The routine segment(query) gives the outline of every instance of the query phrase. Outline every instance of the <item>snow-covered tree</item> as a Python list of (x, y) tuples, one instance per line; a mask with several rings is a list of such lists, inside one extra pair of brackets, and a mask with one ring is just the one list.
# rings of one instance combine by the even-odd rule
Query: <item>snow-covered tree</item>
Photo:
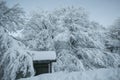
[(20, 42), (14, 39), (10, 36), (4, 31), (3, 27), (0, 27), (0, 79), (3, 80), (14, 80), (25, 77), (29, 77), (34, 75), (34, 72), (32, 60), (31, 56), (24, 50), (25, 48), (25, 46)]
[(20, 27), (19, 22), (21, 25), (21, 20), (23, 19), (21, 14), (22, 13), (21, 9), (17, 6), (13, 6), (12, 8), (7, 7), (5, 3), (6, 2), (0, 1), (0, 80), (14, 80), (25, 77), (29, 77), (34, 75), (34, 72), (32, 60), (31, 56), (24, 50), (25, 48), (25, 46), (20, 42), (16, 40), (11, 36), (8, 33), (8, 32), (15, 31)]
[(106, 42), (107, 49), (108, 49), (113, 53), (120, 53), (120, 18), (119, 18), (115, 20), (114, 24), (109, 27), (108, 30), (108, 40)]
[(76, 53), (79, 59), (81, 59), (83, 62), (84, 68), (89, 69), (101, 68), (114, 67), (118, 67), (120, 59), (120, 56), (117, 54), (113, 54), (109, 52), (108, 53), (105, 49), (106, 32), (107, 31), (106, 28), (105, 28), (97, 23), (95, 22), (91, 22), (86, 32), (80, 31), (81, 32), (78, 38), (79, 38), (80, 42), (79, 40), (79, 47), (77, 53)]
[(5, 30), (11, 32), (11, 31), (15, 31), (22, 28), (22, 25), (24, 21), (23, 17), (23, 13), (24, 13), (22, 9), (20, 8), (18, 4), (17, 4), (10, 8), (6, 6), (6, 2), (2, 1), (0, 1), (0, 24), (3, 28), (4, 27)]
[[(62, 54), (66, 53), (66, 55), (72, 55), (74, 58), (74, 56), (79, 59), (82, 63), (84, 67), (84, 69), (92, 69), (99, 68), (114, 67), (118, 67), (120, 59), (120, 57), (118, 54), (114, 54), (107, 52), (106, 53), (105, 46), (105, 41), (106, 33), (105, 35), (106, 30), (103, 26), (95, 22), (90, 22), (88, 16), (82, 8), (78, 8), (78, 9), (72, 7), (70, 8), (64, 8), (56, 11), (50, 16), (51, 20), (51, 24), (55, 24), (52, 26), (55, 28), (54, 31), (56, 33), (52, 33), (54, 34), (55, 48), (57, 52), (58, 55), (64, 53)], [(70, 59), (71, 61), (70, 57), (66, 57), (66, 61), (65, 63), (69, 70), (69, 67), (67, 66), (67, 62), (69, 63)], [(65, 52), (63, 51), (67, 50), (71, 53)], [(58, 58), (58, 61), (62, 60)], [(58, 63), (57, 65), (59, 69), (59, 67)], [(61, 69), (62, 71), (63, 66), (60, 67), (62, 67)], [(60, 57), (63, 58), (65, 57)]]
[(27, 47), (31, 49), (38, 50), (52, 50), (53, 48), (53, 42), (50, 32), (51, 34), (50, 29), (51, 26), (49, 24), (48, 19), (47, 21), (48, 17), (47, 19), (47, 14), (45, 13), (40, 12), (42, 13), (37, 14), (39, 13), (34, 14), (31, 18), (26, 25), (26, 27), (23, 32), (24, 36), (24, 40)]
[(23, 34), (25, 34), (24, 37), (23, 42), (30, 48), (36, 50), (53, 50), (53, 48), (54, 48), (57, 54), (57, 61), (54, 65), (54, 70), (57, 71), (72, 71), (93, 69), (98, 68), (117, 67), (119, 66), (120, 56), (117, 54), (113, 54), (110, 52), (106, 51), (106, 47), (105, 45), (107, 29), (103, 27), (103, 26), (96, 22), (91, 22), (89, 19), (88, 15), (84, 9), (82, 8), (66, 7), (68, 8), (64, 8), (56, 10), (50, 13), (45, 13), (43, 12), (33, 15), (28, 22), (24, 31)]
[(67, 50), (63, 50), (58, 54), (58, 58), (57, 61), (54, 65), (54, 67), (53, 67), (55, 72), (58, 71), (65, 71), (69, 72), (76, 71), (84, 71), (85, 70), (82, 62), (81, 63), (81, 59), (80, 61), (76, 56), (72, 55), (71, 56), (71, 52)]

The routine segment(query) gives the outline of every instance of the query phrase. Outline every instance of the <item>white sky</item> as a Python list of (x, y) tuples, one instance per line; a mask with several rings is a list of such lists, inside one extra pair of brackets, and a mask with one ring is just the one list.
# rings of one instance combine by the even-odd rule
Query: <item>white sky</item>
[(15, 4), (19, 3), (24, 10), (25, 11), (28, 13), (33, 11), (42, 10), (40, 9), (45, 10), (50, 10), (50, 11), (54, 9), (62, 7), (73, 6), (77, 7), (81, 6), (87, 10), (89, 12), (90, 20), (93, 20), (100, 23), (101, 24), (105, 26), (111, 25), (116, 18), (119, 17), (120, 17), (120, 0), (5, 0), (9, 6), (13, 6)]

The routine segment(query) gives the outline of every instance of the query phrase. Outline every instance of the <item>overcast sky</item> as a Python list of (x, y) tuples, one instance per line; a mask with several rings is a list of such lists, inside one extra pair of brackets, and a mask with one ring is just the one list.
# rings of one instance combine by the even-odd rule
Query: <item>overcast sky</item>
[(19, 3), (24, 10), (25, 11), (28, 13), (34, 11), (38, 10), (39, 9), (46, 10), (50, 10), (50, 11), (57, 8), (71, 6), (79, 7), (80, 6), (84, 8), (89, 12), (90, 20), (93, 20), (100, 23), (101, 24), (105, 26), (111, 25), (116, 18), (119, 17), (120, 17), (120, 0), (4, 0), (6, 1), (8, 6), (13, 6), (15, 4)]

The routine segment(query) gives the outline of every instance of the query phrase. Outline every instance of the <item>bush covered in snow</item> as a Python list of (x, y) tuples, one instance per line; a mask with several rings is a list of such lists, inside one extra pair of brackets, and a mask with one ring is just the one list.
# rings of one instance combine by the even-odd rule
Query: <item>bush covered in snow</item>
[(54, 66), (55, 67), (53, 67), (55, 72), (62, 71), (72, 72), (73, 71), (84, 71), (85, 70), (83, 65), (81, 61), (76, 57), (73, 55), (72, 56), (68, 50), (63, 50), (58, 54), (58, 58), (57, 61)]

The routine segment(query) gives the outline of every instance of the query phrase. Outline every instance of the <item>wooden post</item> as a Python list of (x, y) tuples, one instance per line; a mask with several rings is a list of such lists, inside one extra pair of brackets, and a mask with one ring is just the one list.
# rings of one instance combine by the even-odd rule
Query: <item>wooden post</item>
[(52, 73), (52, 62), (50, 62), (49, 65), (49, 73)]

